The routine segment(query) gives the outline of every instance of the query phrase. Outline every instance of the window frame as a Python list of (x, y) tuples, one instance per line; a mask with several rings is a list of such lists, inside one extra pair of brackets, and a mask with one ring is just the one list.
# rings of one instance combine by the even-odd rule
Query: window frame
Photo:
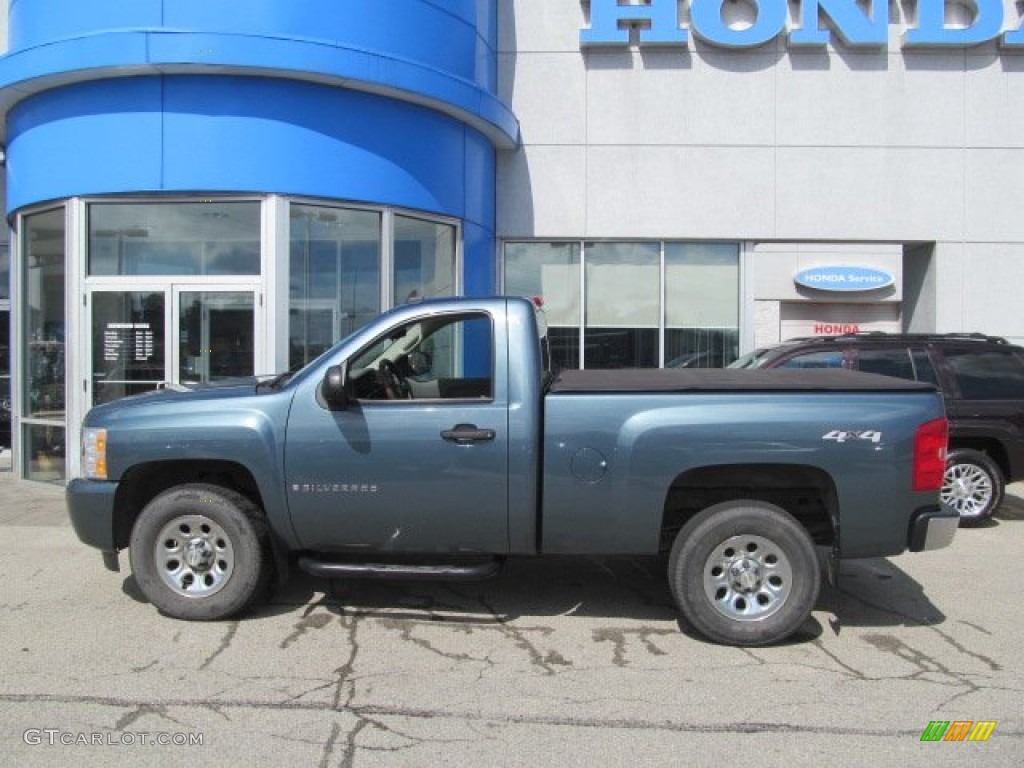
[[(468, 310), (437, 313), (429, 316), (410, 319), (392, 326), (372, 339), (351, 355), (344, 363), (352, 400), (362, 407), (368, 405), (382, 405), (386, 407), (447, 404), (494, 404), (497, 400), (496, 394), (497, 358), (497, 341), (495, 336), (496, 322), (492, 314), (485, 310)], [(438, 331), (467, 319), (479, 319), (487, 321), (489, 332), (489, 395), (478, 397), (420, 397), (405, 399), (359, 398), (354, 391), (353, 369), (352, 363), (376, 345), (405, 328), (429, 320), (442, 319), (448, 320), (420, 339), (408, 350), (402, 353), (406, 355), (415, 350), (417, 346)], [(384, 348), (376, 359), (377, 365), (383, 359), (388, 348)], [(372, 368), (368, 366), (359, 370), (370, 372)]]
[(1018, 353), (1011, 349), (1000, 349), (989, 346), (974, 348), (963, 346), (952, 346), (938, 349), (943, 359), (943, 369), (954, 394), (958, 400), (976, 402), (1008, 402), (1024, 400), (1024, 395), (1016, 396), (981, 397), (976, 394), (965, 394), (961, 380), (961, 372), (956, 370), (951, 358), (967, 356), (994, 355), (1011, 359), (1015, 362), (1018, 369), (1024, 373), (1024, 361)]
[[(577, 360), (577, 369), (587, 369), (587, 307), (589, 296), (587, 285), (588, 251), (595, 245), (656, 245), (659, 251), (658, 266), (658, 323), (653, 327), (637, 328), (632, 330), (656, 330), (656, 368), (666, 368), (666, 363), (678, 356), (668, 354), (668, 334), (673, 331), (702, 330), (698, 328), (677, 328), (668, 326), (668, 304), (671, 298), (668, 294), (668, 253), (670, 248), (678, 246), (727, 246), (736, 252), (736, 311), (735, 326), (731, 329), (735, 334), (735, 356), (739, 356), (740, 342), (747, 319), (744, 313), (744, 242), (740, 240), (697, 240), (630, 238), (553, 238), (545, 239), (510, 238), (500, 241), (499, 274), (502, 294), (510, 295), (508, 280), (508, 246), (575, 246), (578, 259), (572, 266), (576, 271), (576, 300), (578, 304), (578, 316), (573, 326), (549, 324), (549, 336), (552, 341), (552, 356)], [(575, 354), (558, 353), (559, 345), (554, 343), (568, 337), (570, 333), (576, 336)], [(589, 330), (601, 330), (603, 326), (595, 326)], [(524, 295), (517, 291), (513, 295)]]

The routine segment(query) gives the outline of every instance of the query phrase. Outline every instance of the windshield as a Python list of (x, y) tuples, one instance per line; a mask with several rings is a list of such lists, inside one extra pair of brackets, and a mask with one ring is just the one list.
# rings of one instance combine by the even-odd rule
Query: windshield
[(272, 375), (258, 383), (257, 389), (262, 391), (279, 389), (283, 387), (297, 374), (301, 371), (317, 365), (320, 361), (329, 356), (345, 341), (354, 334), (360, 332), (357, 330), (351, 334), (336, 342), (331, 346), (315, 358), (302, 366), (285, 372)]
[(732, 369), (736, 369), (757, 368), (761, 366), (768, 354), (773, 348), (768, 347), (756, 349), (740, 357), (725, 367)]

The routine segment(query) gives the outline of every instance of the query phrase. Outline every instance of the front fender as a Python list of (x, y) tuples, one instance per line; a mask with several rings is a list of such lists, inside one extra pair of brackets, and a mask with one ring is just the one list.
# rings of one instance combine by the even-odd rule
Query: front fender
[(250, 474), (258, 490), (269, 522), (277, 534), (293, 541), (282, 477), (285, 428), (292, 395), (288, 393), (277, 393), (270, 395), (212, 400), (184, 399), (165, 402), (157, 399), (120, 410), (99, 413), (102, 418), (87, 420), (87, 426), (108, 429), (107, 450), (109, 481), (120, 482), (130, 470), (144, 465), (169, 467), (177, 463), (230, 462), (238, 465)]

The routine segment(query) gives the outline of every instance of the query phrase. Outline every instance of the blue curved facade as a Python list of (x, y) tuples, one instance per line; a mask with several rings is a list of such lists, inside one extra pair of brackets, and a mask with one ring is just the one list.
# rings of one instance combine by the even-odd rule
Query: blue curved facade
[(202, 192), (288, 194), (397, 206), (458, 218), (463, 226), (466, 292), (494, 291), (494, 151), (518, 143), (518, 122), (496, 95), (496, 0), (390, 0), (386, 3), (357, 0), (220, 0), (214, 3), (197, 0), (106, 0), (85, 4), (72, 0), (13, 0), (9, 9), (9, 53), (0, 60), (0, 111), (6, 113), (7, 213), (45, 201), (81, 195)]
[(0, 433), (23, 477), (56, 482), (77, 469), (81, 417), (95, 403), (195, 377), (258, 375), (300, 366), (381, 310), (422, 295), (490, 295), (498, 290), (496, 231), (496, 151), (519, 147), (519, 122), (497, 94), (498, 0), (9, 0), (7, 52), (0, 57), (0, 162), (4, 167), (6, 216), (15, 230), (10, 272), (11, 298), (0, 297), (0, 321), (10, 321), (14, 368), (25, 373), (12, 386), (11, 438)]
[(12, 211), (42, 201), (82, 195), (200, 191), (214, 193), (281, 193), (382, 204), (433, 212), (462, 220), (464, 225), (492, 230), (494, 150), (485, 136), (450, 117), (424, 107), (366, 93), (313, 84), (254, 77), (181, 75), (114, 79), (71, 85), (39, 94), (16, 105), (8, 115), (8, 205)]

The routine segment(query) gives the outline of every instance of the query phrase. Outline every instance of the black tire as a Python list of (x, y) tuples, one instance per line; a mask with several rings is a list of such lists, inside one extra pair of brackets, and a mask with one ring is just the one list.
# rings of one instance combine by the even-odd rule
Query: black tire
[(219, 486), (203, 484), (189, 484), (171, 488), (157, 496), (143, 509), (134, 525), (130, 540), (130, 560), (134, 577), (144, 595), (163, 613), (179, 619), (207, 621), (235, 617), (264, 597), (272, 575), (272, 560), (267, 541), (266, 526), (258, 507), (239, 493)]
[(1005, 480), (997, 464), (985, 453), (970, 449), (958, 449), (949, 451), (941, 494), (942, 501), (960, 513), (960, 527), (968, 527), (979, 524), (991, 518), (1002, 502), (1005, 490)]
[(742, 646), (761, 646), (781, 641), (797, 631), (809, 617), (820, 591), (821, 572), (814, 544), (808, 533), (793, 517), (777, 506), (757, 500), (741, 500), (721, 503), (707, 508), (686, 523), (676, 537), (669, 559), (668, 574), (671, 591), (683, 616), (700, 634), (717, 643)]

